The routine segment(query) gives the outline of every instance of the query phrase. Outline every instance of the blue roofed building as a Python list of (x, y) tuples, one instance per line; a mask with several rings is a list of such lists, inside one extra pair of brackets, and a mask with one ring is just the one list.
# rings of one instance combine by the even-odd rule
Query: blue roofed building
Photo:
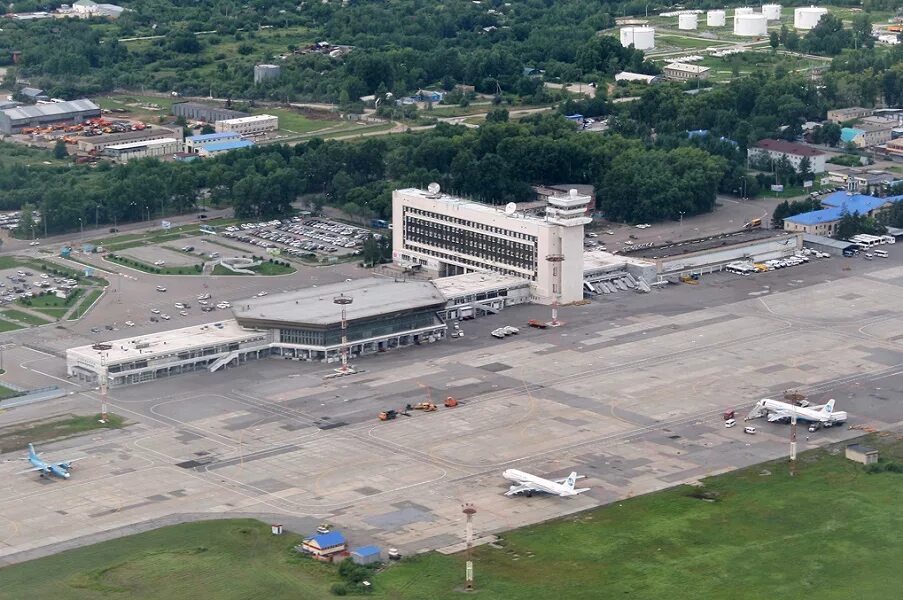
[(238, 149), (251, 147), (256, 145), (253, 141), (240, 139), (238, 140), (232, 140), (208, 144), (199, 150), (198, 154), (203, 157), (208, 157)]
[(821, 199), (821, 204), (827, 208), (792, 216), (784, 219), (784, 229), (788, 231), (800, 231), (815, 235), (832, 236), (836, 231), (837, 226), (844, 214), (857, 214), (874, 218), (880, 212), (895, 203), (903, 200), (903, 196), (877, 197), (840, 191), (828, 195)]
[(346, 552), (347, 546), (347, 542), (343, 535), (336, 531), (320, 534), (304, 540), (301, 546), (301, 550), (310, 554), (317, 558), (330, 561), (333, 556)]
[(380, 551), (379, 547), (372, 545), (360, 547), (351, 551), (351, 558), (354, 563), (364, 565), (380, 562)]
[(205, 148), (209, 145), (241, 140), (241, 136), (236, 132), (218, 132), (216, 133), (204, 134), (192, 136), (185, 139), (185, 151), (189, 153), (199, 153), (200, 149)]

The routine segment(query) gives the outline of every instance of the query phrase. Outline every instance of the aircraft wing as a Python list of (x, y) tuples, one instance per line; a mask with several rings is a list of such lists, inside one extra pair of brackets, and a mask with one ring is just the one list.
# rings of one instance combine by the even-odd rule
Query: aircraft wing
[(82, 457), (74, 459), (68, 460), (67, 460), (54, 463), (55, 466), (68, 468), (68, 465), (70, 465), (75, 462), (82, 460), (88, 457)]
[(587, 492), (591, 490), (591, 488), (577, 488), (579, 489), (575, 489), (570, 493), (564, 494), (560, 494), (561, 496), (566, 497), (578, 495)]
[(45, 470), (45, 467), (35, 467), (21, 471), (15, 474), (24, 474), (32, 472), (41, 471)]
[(523, 493), (528, 492), (540, 492), (545, 491), (540, 488), (534, 485), (521, 483), (520, 485), (511, 486), (509, 490), (505, 492), (505, 496), (512, 496)]

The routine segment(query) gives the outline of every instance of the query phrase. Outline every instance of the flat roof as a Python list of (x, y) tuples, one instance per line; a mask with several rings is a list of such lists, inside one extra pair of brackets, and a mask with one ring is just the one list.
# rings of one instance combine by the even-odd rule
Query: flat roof
[(239, 140), (232, 140), (205, 145), (201, 150), (203, 152), (214, 152), (231, 150), (255, 146), (254, 141), (238, 139)]
[(179, 143), (180, 140), (170, 137), (163, 137), (165, 138), (160, 138), (135, 142), (108, 145), (105, 149), (120, 150), (125, 150), (150, 146), (158, 146), (173, 143)]
[(691, 73), (699, 74), (710, 70), (709, 67), (678, 62), (668, 63), (670, 64), (665, 65), (664, 69), (669, 69)]
[(761, 229), (756, 228), (725, 233), (713, 236), (680, 241), (674, 243), (643, 248), (635, 251), (621, 250), (627, 256), (640, 257), (648, 259), (665, 258), (704, 251), (754, 241), (785, 237), (793, 237), (796, 233), (779, 230)]
[(837, 240), (829, 237), (806, 233), (803, 233), (803, 239), (804, 243), (818, 244), (819, 246), (834, 248), (841, 251), (848, 248), (855, 246), (856, 244), (846, 241)]
[(763, 139), (756, 143), (754, 147), (760, 149), (802, 156), (807, 156), (811, 157), (825, 155), (822, 151), (800, 144), (783, 140), (767, 139)]
[(334, 303), (334, 298), (344, 295), (352, 298), (352, 303), (347, 306), (347, 320), (363, 319), (394, 312), (446, 304), (446, 299), (430, 281), (398, 281), (391, 279), (374, 277), (256, 297), (233, 302), (233, 313), (239, 321), (302, 323), (317, 325), (330, 325), (340, 322), (340, 307)]
[(245, 117), (241, 117), (229, 119), (218, 121), (218, 123), (240, 124), (247, 123), (252, 123), (254, 122), (272, 119), (278, 119), (277, 116), (265, 114), (259, 115), (253, 115)]
[(186, 138), (186, 141), (194, 142), (194, 143), (240, 138), (240, 135), (236, 132), (218, 132), (214, 133), (197, 135)]
[(879, 452), (876, 449), (859, 444), (851, 444), (847, 446), (847, 450), (848, 449), (866, 454), (877, 453)]
[(144, 139), (155, 136), (172, 137), (178, 134), (170, 129), (158, 127), (148, 127), (143, 130), (130, 131), (119, 133), (106, 134), (98, 136), (85, 137), (85, 138), (78, 140), (86, 143), (95, 144), (126, 142), (132, 140)]
[(540, 225), (549, 226), (554, 226), (544, 218), (520, 212), (516, 212), (512, 215), (506, 215), (504, 207), (485, 204), (462, 198), (442, 193), (436, 194), (432, 194), (425, 190), (421, 190), (417, 188), (408, 188), (395, 191), (410, 196), (414, 196), (433, 201), (440, 204), (444, 204), (462, 209), (505, 216), (513, 220), (523, 220)]
[(653, 262), (642, 257), (639, 257), (634, 254), (615, 254), (611, 252), (597, 249), (583, 251), (583, 273), (586, 274), (594, 271), (598, 272), (600, 269), (609, 270), (616, 268), (625, 268), (629, 263), (638, 266), (649, 266)]
[(70, 113), (75, 113), (93, 111), (100, 111), (98, 105), (87, 99), (81, 99), (70, 101), (57, 103), (41, 104), (30, 106), (21, 106), (1, 111), (12, 120), (19, 120), (50, 116), (58, 116), (63, 119)]
[(67, 353), (94, 359), (102, 356), (107, 364), (115, 364), (127, 359), (136, 359), (142, 357), (152, 358), (162, 354), (168, 354), (194, 348), (240, 341), (251, 336), (263, 333), (242, 327), (233, 319), (218, 322), (224, 327), (220, 328), (213, 323), (163, 331), (139, 336), (124, 338), (102, 343), (111, 345), (110, 350), (99, 350), (90, 345), (81, 346), (69, 349)]
[(464, 274), (440, 278), (432, 281), (433, 285), (448, 299), (481, 292), (507, 288), (529, 286), (529, 280), (514, 276), (495, 273), (472, 272)]

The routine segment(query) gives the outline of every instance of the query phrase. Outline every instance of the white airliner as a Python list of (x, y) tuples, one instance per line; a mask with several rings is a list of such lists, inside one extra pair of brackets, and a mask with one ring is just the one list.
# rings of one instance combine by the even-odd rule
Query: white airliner
[(572, 472), (567, 478), (555, 480), (549, 480), (514, 469), (507, 469), (502, 474), (504, 478), (514, 483), (504, 495), (511, 496), (523, 493), (526, 497), (531, 497), (535, 491), (565, 497), (575, 496), (591, 490), (589, 488), (581, 488), (575, 489), (576, 480), (584, 478), (586, 476), (578, 476), (576, 472)]
[(844, 411), (834, 412), (835, 399), (832, 399), (822, 406), (802, 407), (771, 399), (763, 399), (758, 401), (748, 416), (747, 420), (767, 415), (768, 422), (789, 422), (794, 414), (799, 421), (818, 423), (828, 427), (845, 422), (848, 414)]

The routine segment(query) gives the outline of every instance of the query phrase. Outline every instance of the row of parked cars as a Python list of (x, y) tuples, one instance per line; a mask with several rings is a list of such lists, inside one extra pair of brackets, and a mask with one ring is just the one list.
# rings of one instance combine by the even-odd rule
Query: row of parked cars
[(747, 275), (795, 266), (809, 262), (810, 258), (829, 258), (830, 254), (825, 252), (821, 252), (805, 248), (791, 256), (765, 261), (760, 263), (756, 263), (745, 261), (735, 261), (725, 266), (725, 270), (732, 273), (743, 275)]
[[(238, 226), (227, 227), (223, 235), (239, 241), (264, 248), (279, 248), (281, 252), (297, 256), (314, 253), (338, 253), (342, 248), (353, 249), (360, 247), (369, 234), (368, 230), (354, 226), (321, 219), (303, 219), (299, 216), (289, 219), (275, 220), (264, 223), (248, 223)], [(353, 254), (359, 254), (360, 250), (353, 250)]]
[(31, 298), (40, 293), (46, 292), (55, 293), (62, 291), (67, 293), (78, 287), (77, 280), (61, 277), (51, 278), (48, 274), (42, 273), (39, 278), (32, 281), (27, 280), (35, 274), (30, 271), (19, 270), (16, 274), (6, 275), (10, 283), (0, 282), (0, 288), (4, 288), (0, 296), (0, 304), (6, 304), (19, 299)]

